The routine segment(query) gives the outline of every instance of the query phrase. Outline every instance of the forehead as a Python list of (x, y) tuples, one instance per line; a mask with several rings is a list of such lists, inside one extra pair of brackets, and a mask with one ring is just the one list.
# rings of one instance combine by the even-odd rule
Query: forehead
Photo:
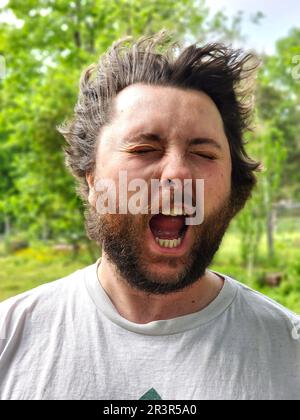
[(126, 88), (119, 93), (114, 100), (114, 116), (113, 121), (117, 122), (118, 129), (133, 134), (140, 129), (147, 130), (154, 130), (158, 131), (167, 137), (173, 133), (180, 134), (187, 136), (193, 136), (199, 134), (210, 136), (219, 137), (224, 134), (223, 122), (220, 114), (216, 106), (210, 97), (203, 92), (192, 90), (185, 90), (177, 87), (151, 86), (136, 84)]

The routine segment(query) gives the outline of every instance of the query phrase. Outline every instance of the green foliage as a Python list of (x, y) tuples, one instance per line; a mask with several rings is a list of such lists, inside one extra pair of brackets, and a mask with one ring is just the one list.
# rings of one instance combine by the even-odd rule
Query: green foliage
[(248, 138), (253, 141), (250, 148), (250, 153), (256, 157), (263, 165), (262, 172), (258, 174), (258, 182), (251, 199), (247, 203), (245, 208), (237, 218), (237, 225), (242, 239), (241, 244), (241, 251), (242, 259), (248, 270), (248, 275), (251, 276), (253, 268), (258, 256), (258, 248), (262, 235), (267, 230), (268, 219), (272, 211), (273, 205), (281, 195), (282, 181), (282, 176), (286, 154), (286, 149), (283, 134), (278, 128), (272, 126), (270, 122), (261, 123), (259, 128)]
[(258, 185), (253, 194), (253, 198), (238, 217), (238, 226), (243, 239), (241, 246), (241, 253), (244, 262), (247, 266), (250, 277), (258, 255), (258, 246), (263, 232), (268, 232), (269, 254), (270, 259), (275, 259), (272, 234), (272, 208), (280, 199), (291, 199), (300, 202), (300, 173), (299, 169), (300, 155), (300, 112), (300, 80), (293, 79), (293, 57), (300, 53), (300, 31), (294, 28), (287, 37), (278, 41), (276, 55), (265, 57), (259, 74), (257, 90), (257, 112), (256, 129), (249, 137), (250, 143), (248, 151), (262, 162), (264, 168), (258, 179)]
[(258, 115), (262, 120), (271, 122), (274, 127), (281, 131), (284, 139), (284, 145), (286, 149), (286, 164), (284, 168), (282, 183), (282, 188), (284, 192), (284, 198), (289, 198), (293, 197), (296, 201), (300, 201), (300, 173), (299, 169), (300, 151), (300, 84), (300, 72), (296, 67), (298, 62), (298, 69), (299, 69), (300, 57), (300, 30), (295, 28), (290, 31), (288, 36), (278, 41), (275, 55), (265, 57), (259, 77), (258, 100)]

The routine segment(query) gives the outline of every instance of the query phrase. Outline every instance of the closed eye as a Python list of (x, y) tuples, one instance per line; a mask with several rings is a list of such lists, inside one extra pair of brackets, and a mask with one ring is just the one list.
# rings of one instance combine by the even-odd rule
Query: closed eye
[(144, 154), (157, 151), (156, 149), (139, 149), (137, 150), (132, 150), (131, 153), (138, 154)]
[(193, 154), (200, 157), (210, 160), (214, 160), (217, 158), (214, 156), (209, 154), (197, 152), (192, 152), (192, 154)]

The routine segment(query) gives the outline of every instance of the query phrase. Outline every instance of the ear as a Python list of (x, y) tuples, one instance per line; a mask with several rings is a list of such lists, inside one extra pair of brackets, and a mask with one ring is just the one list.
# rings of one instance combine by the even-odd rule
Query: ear
[(96, 195), (94, 181), (95, 183), (94, 175), (89, 173), (90, 174), (86, 174), (86, 180), (88, 184), (89, 188), (88, 197), (88, 201), (91, 206), (94, 207), (96, 206)]

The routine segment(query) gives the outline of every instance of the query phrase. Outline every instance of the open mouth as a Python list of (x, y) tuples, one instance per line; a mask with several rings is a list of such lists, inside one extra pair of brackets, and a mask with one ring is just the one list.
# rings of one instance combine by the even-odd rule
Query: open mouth
[(184, 238), (189, 226), (185, 224), (185, 215), (175, 215), (173, 211), (168, 214), (164, 213), (165, 214), (160, 213), (153, 216), (152, 217), (149, 222), (149, 226), (155, 240), (158, 245), (163, 248), (179, 248)]

